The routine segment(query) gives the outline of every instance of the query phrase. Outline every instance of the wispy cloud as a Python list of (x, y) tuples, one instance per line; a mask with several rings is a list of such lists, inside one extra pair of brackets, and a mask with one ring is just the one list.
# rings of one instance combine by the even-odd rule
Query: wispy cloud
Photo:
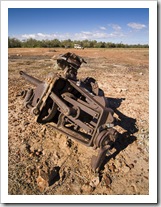
[(24, 38), (25, 39), (32, 38), (36, 38), (36, 34), (24, 34), (17, 36), (18, 40), (20, 37), (20, 39)]
[(69, 38), (69, 35), (65, 34), (64, 35), (60, 34), (52, 34), (40, 33), (37, 33), (33, 34), (25, 34), (14, 36), (17, 38), (21, 40), (23, 39), (27, 39), (31, 38), (39, 40), (46, 39), (52, 39), (59, 38), (57, 39), (62, 38), (63, 40), (63, 37), (68, 38)]
[(68, 39), (75, 40), (86, 40), (84, 39), (93, 40), (105, 40), (109, 39), (110, 42), (110, 38), (124, 37), (125, 35), (121, 27), (117, 24), (109, 24), (108, 26), (110, 27), (108, 31), (106, 26), (101, 26), (97, 29), (99, 30), (85, 31), (81, 31), (77, 33), (54, 33), (48, 34), (40, 32), (32, 34), (25, 34), (13, 36), (11, 36), (21, 40), (25, 40), (31, 38), (39, 40), (50, 40), (55, 39), (64, 40)]
[(32, 34), (25, 34), (13, 36), (11, 36), (21, 40), (25, 40), (31, 38), (39, 40), (50, 40), (55, 39), (64, 40), (68, 39), (75, 40), (86, 40), (84, 39), (93, 40), (105, 40), (103, 41), (107, 40), (112, 41), (109, 39), (115, 38), (116, 40), (117, 36), (119, 38), (124, 37), (126, 36), (121, 27), (117, 24), (110, 24), (106, 25), (110, 28), (108, 28), (108, 31), (106, 26), (101, 26), (97, 29), (99, 30), (85, 31), (81, 31), (77, 33), (57, 33), (59, 32), (49, 34), (40, 32)]
[(98, 39), (107, 38), (107, 33), (98, 31), (95, 31), (91, 32), (81, 32), (73, 35), (75, 36), (73, 38), (77, 37), (79, 39)]
[(50, 40), (55, 39), (64, 40), (68, 39), (77, 40), (84, 40), (86, 39), (91, 40), (95, 40), (104, 39), (120, 37), (124, 36), (123, 32), (121, 31), (116, 30), (112, 32), (108, 33), (107, 32), (98, 30), (99, 31), (82, 31), (78, 33), (54, 33), (50, 34), (42, 33), (29, 34), (15, 35), (10, 37), (14, 37), (18, 39), (23, 40), (31, 38), (39, 40), (46, 40), (46, 39)]
[(133, 29), (142, 30), (140, 29), (146, 28), (146, 25), (138, 23), (132, 22), (128, 23), (127, 26), (131, 27)]
[(102, 26), (98, 27), (102, 30), (106, 30), (106, 27)]
[(110, 28), (111, 26), (113, 30), (114, 29), (116, 31), (123, 29), (117, 24), (109, 24)]
[(88, 31), (83, 31), (80, 33), (87, 35), (92, 35), (92, 32)]

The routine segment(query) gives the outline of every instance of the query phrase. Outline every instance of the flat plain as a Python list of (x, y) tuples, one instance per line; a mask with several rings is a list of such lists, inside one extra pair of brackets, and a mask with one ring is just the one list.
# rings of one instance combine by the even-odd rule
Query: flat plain
[[(123, 49), (119, 48), (111, 49), (89, 49), (79, 50), (71, 48), (66, 49), (62, 48), (10, 48), (8, 51), (8, 154), (8, 193), (11, 195), (107, 195), (149, 195), (149, 49)], [(93, 173), (90, 167), (91, 158), (96, 152), (92, 148), (88, 148), (55, 130), (50, 126), (42, 125), (35, 122), (34, 118), (26, 108), (24, 108), (22, 101), (17, 95), (22, 91), (32, 86), (22, 78), (19, 74), (21, 70), (41, 80), (50, 72), (63, 74), (63, 72), (56, 67), (56, 57), (67, 52), (73, 52), (86, 60), (87, 64), (83, 63), (78, 73), (78, 78), (92, 77), (96, 79), (100, 88), (104, 91), (105, 95), (109, 100), (115, 112), (114, 116), (117, 118), (119, 125), (114, 127), (120, 132), (113, 149), (107, 157), (99, 173)]]

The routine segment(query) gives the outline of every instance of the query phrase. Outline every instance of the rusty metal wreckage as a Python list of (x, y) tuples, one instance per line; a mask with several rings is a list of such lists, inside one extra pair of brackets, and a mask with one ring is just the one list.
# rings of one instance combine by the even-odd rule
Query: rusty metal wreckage
[(86, 63), (86, 61), (82, 58), (73, 53), (68, 52), (68, 53), (61, 55), (57, 58), (57, 63), (60, 68), (64, 70), (64, 75), (56, 74), (49, 74), (43, 82), (29, 75), (22, 71), (20, 71), (20, 75), (36, 87), (35, 88), (22, 91), (21, 95), (24, 100), (24, 105), (31, 110), (32, 114), (35, 115), (36, 121), (43, 124), (50, 124), (56, 129), (70, 137), (89, 147), (93, 147), (95, 149), (99, 149), (97, 156), (93, 156), (91, 160), (91, 166), (94, 171), (99, 171), (108, 151), (116, 140), (117, 136), (117, 131), (113, 128), (115, 120), (113, 115), (114, 111), (109, 107), (108, 100), (104, 95), (104, 93), (98, 86), (96, 80), (90, 77), (83, 79), (77, 79), (77, 73), (82, 63)]

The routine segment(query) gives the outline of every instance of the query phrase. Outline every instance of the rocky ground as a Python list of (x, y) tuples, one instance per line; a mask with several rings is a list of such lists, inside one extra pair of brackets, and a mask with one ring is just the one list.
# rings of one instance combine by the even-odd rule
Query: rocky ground
[[(9, 49), (8, 66), (8, 91), (9, 95), (8, 110), (8, 150), (9, 154), (8, 183), (8, 194), (13, 195), (80, 195), (84, 194), (89, 195), (145, 195), (149, 194), (149, 104), (149, 53), (148, 49), (83, 49), (85, 50), (48, 48), (42, 49), (37, 48), (31, 49), (22, 48), (20, 49)], [(114, 147), (106, 158), (99, 173), (94, 173), (90, 167), (91, 158), (96, 152), (91, 148), (84, 146), (55, 130), (50, 126), (35, 123), (34, 118), (23, 105), (22, 100), (17, 95), (23, 90), (32, 86), (19, 76), (19, 70), (27, 71), (25, 72), (42, 80), (49, 72), (62, 73), (55, 65), (57, 56), (67, 52), (74, 52), (78, 55), (82, 56), (87, 62), (87, 64), (82, 64), (78, 76), (79, 78), (90, 76), (97, 80), (100, 88), (105, 91), (105, 96), (109, 98), (110, 103), (115, 112), (115, 116), (118, 120), (118, 125), (114, 127), (118, 130), (119, 134)]]

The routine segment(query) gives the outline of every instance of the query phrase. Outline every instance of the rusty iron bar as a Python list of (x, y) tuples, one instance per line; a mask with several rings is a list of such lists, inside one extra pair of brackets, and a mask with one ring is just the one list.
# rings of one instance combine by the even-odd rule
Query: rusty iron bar
[(20, 71), (20, 75), (32, 84), (36, 86), (40, 85), (39, 84), (43, 83), (43, 82), (33, 77), (22, 71)]

